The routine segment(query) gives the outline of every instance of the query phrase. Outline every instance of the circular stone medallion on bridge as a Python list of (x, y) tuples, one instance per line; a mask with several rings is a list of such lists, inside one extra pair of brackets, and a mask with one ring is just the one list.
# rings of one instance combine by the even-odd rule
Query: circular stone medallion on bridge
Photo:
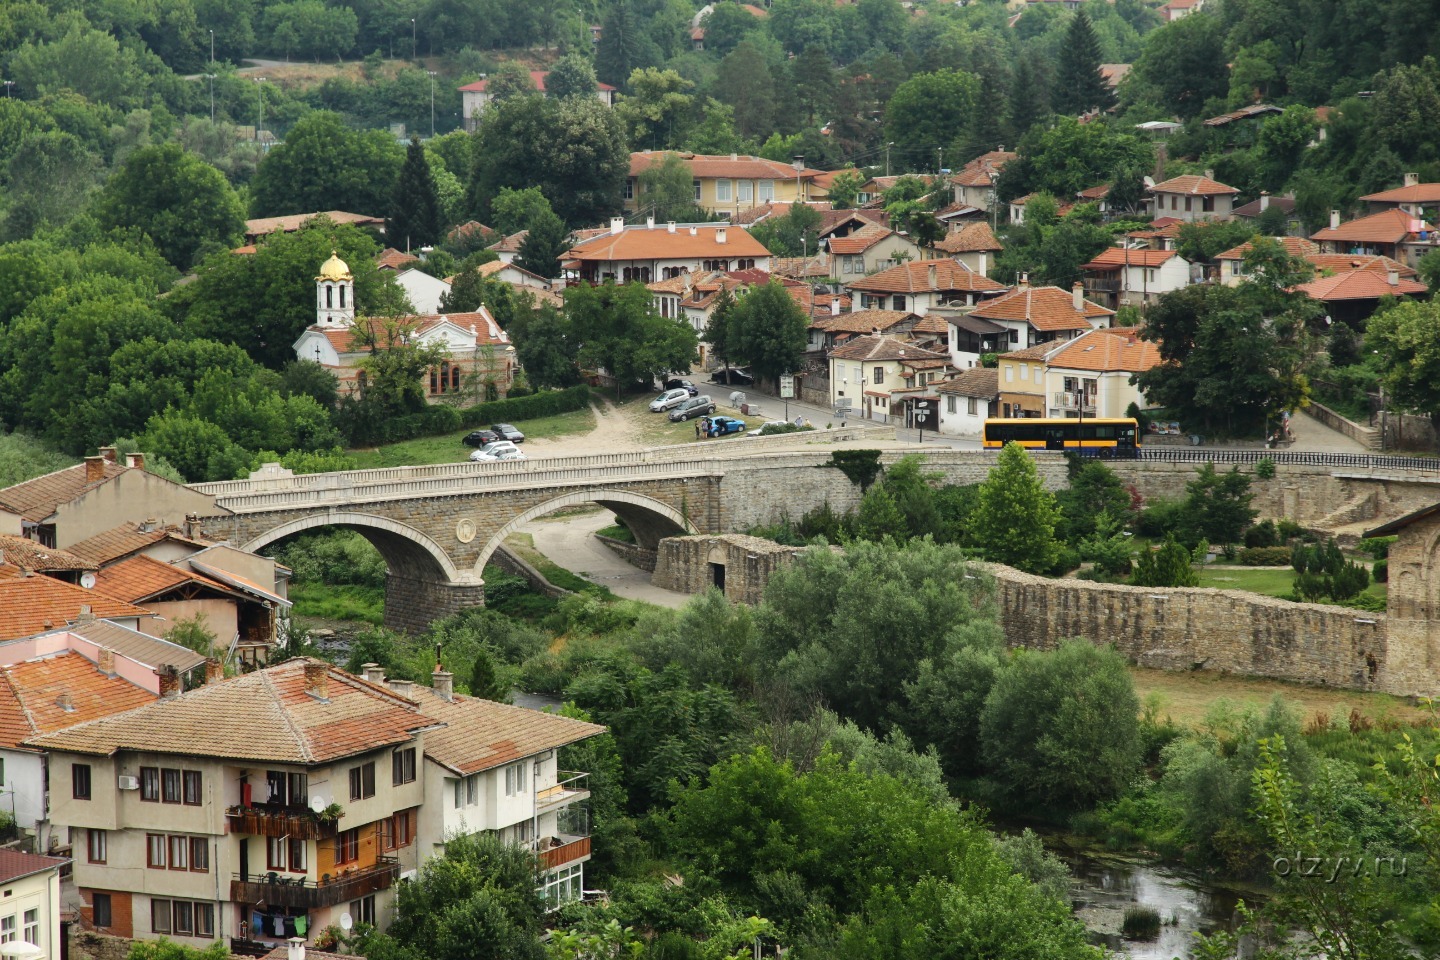
[(468, 544), (476, 537), (476, 526), (473, 520), (468, 518), (461, 518), (456, 525), (456, 537), (459, 542)]

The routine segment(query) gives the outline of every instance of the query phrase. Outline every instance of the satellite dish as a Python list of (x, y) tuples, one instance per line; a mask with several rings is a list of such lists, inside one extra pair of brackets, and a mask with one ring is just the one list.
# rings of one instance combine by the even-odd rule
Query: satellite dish
[[(93, 589), (97, 582), (97, 578), (95, 572), (86, 572), (81, 575), (80, 584), (84, 589)], [(7, 954), (0, 953), (0, 956), (6, 956)]]
[(309, 803), (310, 808), (314, 813), (318, 814), (324, 811), (327, 806), (322, 797), (316, 796), (311, 796)]
[(351, 930), (354, 924), (352, 917), (347, 911), (341, 914), (339, 922), (343, 930), (347, 932)]

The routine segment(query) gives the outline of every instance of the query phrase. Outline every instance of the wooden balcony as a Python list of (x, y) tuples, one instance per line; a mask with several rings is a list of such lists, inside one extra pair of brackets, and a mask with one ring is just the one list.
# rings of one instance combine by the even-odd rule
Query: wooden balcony
[[(230, 898), (233, 902), (252, 904), (263, 902), (273, 906), (307, 910), (345, 903), (391, 887), (399, 875), (399, 864), (394, 858), (380, 857), (375, 865), (317, 882), (303, 879), (289, 880), (282, 875), (260, 874), (232, 879)], [(588, 852), (588, 838), (585, 842)]]
[(306, 840), (323, 840), (332, 839), (338, 834), (338, 820), (320, 821), (309, 808), (256, 805), (249, 807), (232, 807), (226, 812), (231, 833), (270, 837), (289, 837)]
[(579, 860), (588, 859), (591, 853), (591, 841), (589, 836), (576, 838), (558, 837), (549, 839), (560, 841), (558, 845), (546, 847), (537, 852), (541, 870), (550, 870)]

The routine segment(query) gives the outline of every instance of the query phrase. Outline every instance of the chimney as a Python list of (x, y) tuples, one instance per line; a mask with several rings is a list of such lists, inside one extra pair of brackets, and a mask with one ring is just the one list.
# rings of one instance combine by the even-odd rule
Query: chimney
[(646, 230), (653, 230), (655, 226), (655, 219), (653, 215), (647, 217), (646, 224)]
[(206, 657), (205, 666), (205, 684), (208, 685), (219, 682), (224, 679), (224, 672), (223, 665), (220, 659), (213, 657)]
[(613, 235), (617, 235), (622, 233), (624, 229), (624, 219), (620, 217), (613, 217), (610, 222), (610, 233)]
[(56, 699), (55, 704), (60, 710), (67, 713), (74, 712), (75, 709), (72, 696), (68, 693), (61, 693)]
[(1028, 272), (1020, 274), (1019, 289), (1029, 289), (1029, 283)]
[(932, 261), (928, 266), (927, 271), (928, 285), (932, 290), (936, 289), (938, 284), (936, 264)]
[(99, 482), (105, 478), (105, 467), (106, 459), (102, 456), (88, 456), (84, 458), (85, 470), (85, 482), (89, 484)]
[(407, 680), (390, 679), (388, 683), (391, 692), (403, 697), (410, 698), (414, 695), (412, 693), (413, 683)]
[(978, 255), (978, 274), (984, 277), (987, 273), (987, 256), (986, 252), (982, 251)]
[(77, 623), (87, 623), (94, 622), (96, 618), (93, 614), (91, 604), (80, 604), (79, 612), (74, 622)]
[(305, 692), (319, 700), (328, 702), (328, 665), (320, 661), (307, 660), (304, 665)]
[(99, 455), (105, 460), (111, 463), (118, 463), (118, 456), (117, 449), (113, 446), (107, 446), (98, 448)]
[(434, 692), (444, 700), (449, 701), (453, 699), (453, 674), (443, 670), (438, 665), (432, 675), (432, 685)]
[(1340, 214), (1338, 210), (1332, 210), (1330, 213), (1330, 229), (1337, 229), (1340, 225)]
[(142, 533), (150, 533), (155, 531), (158, 526), (158, 520), (155, 518), (147, 518), (138, 524), (138, 531)]
[(725, 244), (727, 241), (727, 230), (723, 228), (715, 230), (715, 242), (718, 244)]
[(732, 153), (730, 158), (732, 162), (738, 161), (738, 153)]
[(375, 662), (369, 662), (362, 665), (362, 670), (363, 676), (366, 681), (379, 685), (385, 685), (386, 681), (383, 668)]
[(127, 463), (126, 464), (129, 468), (136, 469), (144, 469), (145, 458), (143, 453), (131, 453), (126, 456)]
[(1204, 172), (1204, 178), (1212, 180), (1214, 179), (1214, 169), (1206, 169)]
[(1084, 312), (1084, 307), (1083, 284), (1077, 281), (1072, 284), (1072, 304), (1074, 309), (1078, 312)]
[(676, 234), (676, 226), (677, 226), (675, 221), (667, 221), (667, 232), (671, 234)]
[(115, 662), (115, 654), (113, 650), (105, 647), (97, 647), (97, 659), (96, 664), (98, 671), (108, 676), (112, 677), (116, 675)]
[(161, 698), (167, 700), (176, 698), (180, 694), (182, 686), (178, 668), (167, 664), (155, 669), (154, 672), (159, 679), (159, 693)]
[(299, 936), (288, 939), (287, 944), (287, 960), (306, 960), (306, 954), (305, 939)]
[(841, 312), (841, 307), (840, 296), (837, 294), (832, 296), (830, 307), (830, 314), (833, 316), (838, 316)]
[(1387, 281), (1389, 285), (1393, 287), (1398, 286), (1399, 282), (1399, 275), (1398, 270), (1393, 268), (1388, 270), (1387, 275)]
[(689, 235), (693, 237), (697, 235), (697, 228), (694, 226), (689, 226)]
[(1419, 182), (1418, 174), (1414, 172), (1407, 172), (1403, 174), (1403, 185), (1406, 187), (1416, 186)]
[(198, 514), (190, 513), (186, 513), (184, 520), (184, 533), (186, 537), (193, 539), (198, 539), (203, 537), (203, 531), (200, 525)]
[(1263, 212), (1263, 211), (1267, 210), (1271, 199), (1268, 191), (1262, 191), (1262, 192), (1259, 198), (1259, 210)]

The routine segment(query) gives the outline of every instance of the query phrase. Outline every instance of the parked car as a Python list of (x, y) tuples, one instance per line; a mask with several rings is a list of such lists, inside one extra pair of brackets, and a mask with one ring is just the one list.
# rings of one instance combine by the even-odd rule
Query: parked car
[(689, 396), (696, 396), (700, 392), (693, 382), (687, 379), (672, 378), (665, 381), (662, 389), (667, 391), (677, 389), (682, 389), (686, 390)]
[(764, 422), (761, 426), (748, 431), (746, 435), (753, 436), (760, 436), (765, 428), (771, 426), (782, 427), (786, 427), (790, 425), (790, 421), (782, 420), (771, 420)]
[(481, 429), (477, 429), (466, 435), (463, 440), (466, 445), (474, 447), (481, 447), (488, 443), (501, 439), (500, 435), (493, 430)]
[(683, 388), (668, 389), (651, 401), (648, 408), (652, 412), (661, 412), (672, 409), (689, 399), (693, 395)]
[(720, 436), (745, 431), (747, 424), (742, 420), (727, 416), (712, 416), (709, 421), (711, 426), (710, 436)]
[(502, 449), (497, 451), (493, 454), (486, 457), (486, 461), (510, 461), (527, 460), (528, 458), (524, 452), (518, 449)]
[(525, 435), (519, 429), (512, 425), (507, 423), (495, 423), (489, 428), (505, 440), (517, 443), (523, 443), (525, 439)]
[(713, 372), (711, 379), (712, 383), (731, 385), (750, 385), (754, 383), (754, 378), (748, 370), (741, 368), (724, 368)]
[(714, 403), (710, 396), (704, 394), (687, 399), (669, 412), (669, 419), (673, 422), (685, 421), (696, 417), (713, 414), (716, 408)]
[(494, 440), (472, 452), (469, 459), (476, 462), (496, 459), (498, 453), (506, 451), (518, 452), (518, 448), (513, 442), (504, 440)]

